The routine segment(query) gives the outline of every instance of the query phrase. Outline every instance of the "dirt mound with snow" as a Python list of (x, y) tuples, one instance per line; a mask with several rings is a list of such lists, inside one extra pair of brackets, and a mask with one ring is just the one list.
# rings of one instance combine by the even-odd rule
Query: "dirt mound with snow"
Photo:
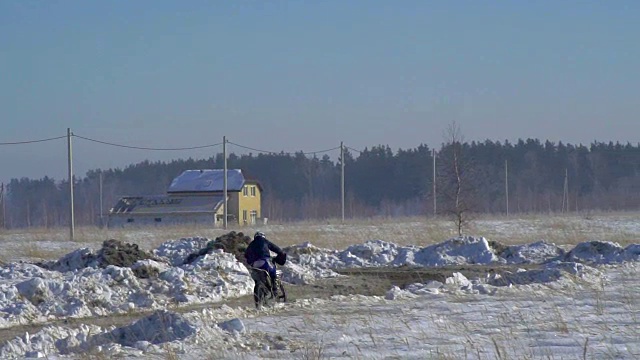
[(244, 264), (245, 263), (244, 252), (251, 241), (250, 237), (245, 235), (241, 232), (237, 233), (233, 231), (216, 238), (216, 239), (208, 242), (204, 248), (192, 253), (186, 257), (184, 264), (189, 264), (193, 262), (201, 256), (212, 253), (217, 250), (222, 250), (227, 253), (233, 254), (238, 261)]
[(301, 255), (312, 255), (321, 253), (327, 250), (320, 248), (313, 245), (309, 242), (304, 243), (299, 245), (294, 245), (283, 248), (283, 251), (287, 253), (289, 259), (299, 259)]
[(121, 267), (130, 267), (138, 261), (141, 260), (153, 259), (153, 256), (142, 250), (135, 244), (124, 243), (118, 240), (111, 239), (104, 242), (102, 247), (98, 254), (98, 257), (100, 261), (100, 267), (106, 267), (110, 265), (113, 265)]
[(64, 272), (81, 269), (89, 267), (96, 268), (106, 268), (111, 265), (122, 267), (130, 267), (140, 260), (150, 260), (161, 261), (154, 256), (140, 249), (137, 244), (125, 243), (119, 240), (114, 239), (110, 239), (103, 242), (102, 247), (95, 253), (87, 248), (82, 248), (68, 254), (56, 261), (52, 261), (36, 263), (39, 266), (49, 270)]

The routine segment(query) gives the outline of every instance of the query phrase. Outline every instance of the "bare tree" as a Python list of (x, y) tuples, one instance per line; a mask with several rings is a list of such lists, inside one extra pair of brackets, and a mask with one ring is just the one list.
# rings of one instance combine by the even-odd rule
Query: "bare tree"
[(475, 200), (473, 181), (473, 165), (470, 157), (466, 155), (463, 150), (465, 149), (464, 138), (458, 124), (454, 121), (447, 128), (445, 132), (445, 141), (440, 152), (440, 156), (438, 176), (440, 190), (438, 195), (443, 205), (444, 212), (450, 216), (454, 222), (459, 236), (462, 236), (464, 230), (470, 222)]

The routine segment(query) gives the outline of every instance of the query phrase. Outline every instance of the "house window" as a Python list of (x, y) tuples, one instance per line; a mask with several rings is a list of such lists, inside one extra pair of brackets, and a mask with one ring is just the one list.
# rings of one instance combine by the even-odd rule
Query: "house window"
[(251, 196), (254, 197), (256, 196), (256, 188), (257, 187), (253, 186), (251, 188)]
[(134, 222), (134, 219), (133, 218), (129, 218), (128, 217), (127, 222), (130, 223)]
[(162, 218), (154, 218), (154, 221), (157, 222), (161, 222), (162, 220)]
[(247, 221), (247, 210), (243, 210), (243, 221), (246, 225)]
[(250, 214), (250, 218), (251, 222), (252, 225), (257, 223), (257, 211), (255, 210), (251, 210)]
[(249, 187), (245, 186), (243, 188), (243, 196), (246, 196), (244, 197), (248, 196), (248, 188)]

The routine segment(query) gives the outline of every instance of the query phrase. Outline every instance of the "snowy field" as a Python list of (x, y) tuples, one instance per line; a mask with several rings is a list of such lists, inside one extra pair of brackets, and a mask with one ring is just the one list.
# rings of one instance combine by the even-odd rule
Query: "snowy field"
[[(338, 269), (389, 267), (393, 269), (492, 266), (510, 269), (469, 278), (455, 271), (442, 282), (428, 281), (388, 289), (384, 296), (338, 295), (322, 299), (304, 297), (267, 309), (255, 310), (247, 300), (254, 284), (246, 268), (231, 254), (216, 249), (185, 264), (190, 254), (196, 253), (226, 231), (193, 229), (191, 234), (179, 234), (190, 229), (168, 229), (80, 231), (80, 239), (73, 242), (64, 239), (64, 231), (0, 233), (3, 263), (0, 269), (0, 358), (41, 358), (264, 359), (311, 359), (332, 358), (393, 359), (640, 359), (640, 219), (635, 215), (619, 214), (595, 217), (504, 219), (478, 219), (473, 225), (473, 236), (454, 238), (448, 224), (413, 220), (398, 222), (369, 222), (342, 224), (273, 224), (262, 228), (268, 236), (289, 247), (290, 261), (282, 269), (287, 286), (303, 288), (323, 279), (344, 279)], [(149, 257), (121, 266), (106, 263), (107, 246), (101, 243), (110, 237), (139, 246)]]
[[(596, 214), (585, 214), (527, 215), (523, 217), (481, 218), (471, 221), (467, 233), (507, 244), (521, 244), (544, 240), (561, 245), (575, 245), (584, 241), (605, 239), (624, 245), (640, 242), (640, 213), (600, 213)], [(400, 219), (382, 219), (350, 220), (344, 224), (337, 220), (331, 220), (324, 223), (302, 223), (280, 224), (270, 221), (268, 225), (257, 228), (236, 229), (252, 235), (256, 230), (266, 231), (270, 237), (283, 245), (293, 245), (308, 242), (320, 247), (335, 249), (342, 249), (350, 245), (363, 243), (374, 238), (405, 245), (426, 246), (440, 242), (453, 236), (456, 232), (451, 221), (440, 219), (404, 218)], [(48, 229), (32, 229), (0, 232), (0, 245), (3, 250), (0, 254), (0, 261), (14, 261), (18, 259), (53, 259), (58, 258), (80, 247), (98, 248), (105, 239), (116, 239), (137, 244), (146, 249), (152, 249), (167, 241), (187, 237), (203, 237), (213, 239), (225, 233), (225, 230), (186, 225), (182, 227), (160, 228), (124, 229), (76, 228), (74, 242), (69, 241), (69, 232), (68, 228)]]

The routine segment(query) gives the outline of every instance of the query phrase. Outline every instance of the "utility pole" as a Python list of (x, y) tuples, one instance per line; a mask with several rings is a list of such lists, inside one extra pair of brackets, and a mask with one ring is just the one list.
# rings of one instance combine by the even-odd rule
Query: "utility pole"
[(563, 193), (562, 208), (562, 212), (569, 212), (569, 199), (568, 178), (568, 170), (566, 167), (565, 172), (565, 176)]
[(102, 170), (100, 170), (99, 175), (99, 203), (100, 211), (99, 209), (100, 222), (100, 226), (103, 227), (104, 226), (103, 215), (103, 179)]
[(73, 176), (72, 147), (72, 143), (71, 139), (72, 135), (70, 128), (68, 128), (67, 131), (68, 156), (68, 176), (69, 180), (70, 202), (70, 220), (69, 224), (70, 228), (70, 241), (74, 241), (74, 234), (75, 230), (74, 225), (75, 224), (74, 217), (74, 185)]
[(505, 160), (505, 185), (506, 205), (506, 215), (509, 216), (509, 199), (508, 180), (508, 160)]
[(433, 213), (434, 217), (436, 216), (437, 212), (437, 206), (436, 185), (436, 150), (432, 148), (433, 166)]
[(6, 215), (5, 217), (6, 209), (5, 203), (4, 188), (4, 183), (2, 183), (0, 187), (0, 202), (2, 205), (2, 228), (5, 229), (6, 229)]
[(226, 136), (223, 136), (223, 157), (224, 159), (223, 164), (224, 162), (223, 178), (223, 226), (226, 231), (228, 224), (227, 215), (228, 217), (227, 210), (228, 203), (227, 198), (227, 161), (226, 142), (227, 144)]
[(345, 181), (344, 170), (345, 166), (344, 151), (344, 146), (342, 141), (341, 140), (340, 149), (341, 173), (341, 207), (342, 223), (344, 223), (345, 219)]

